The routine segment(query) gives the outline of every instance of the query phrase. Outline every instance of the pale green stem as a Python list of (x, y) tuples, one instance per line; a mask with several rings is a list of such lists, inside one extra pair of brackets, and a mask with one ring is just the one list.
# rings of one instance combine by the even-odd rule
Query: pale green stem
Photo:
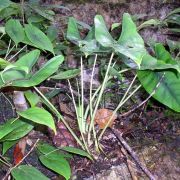
[(5, 34), (2, 34), (0, 37), (1, 40), (2, 38)]
[[(100, 90), (102, 86), (101, 85), (97, 88), (99, 89), (96, 89), (96, 90), (92, 97), (92, 103), (93, 101)], [(84, 115), (86, 119), (87, 119), (87, 118), (89, 111), (90, 106), (89, 104), (86, 108), (85, 115)], [(87, 128), (88, 130), (88, 127)]]
[[(96, 63), (97, 59), (97, 55), (96, 53), (95, 57), (92, 71), (90, 83), (90, 100), (89, 104), (90, 114), (90, 124), (93, 124), (92, 128), (93, 132), (94, 139), (98, 139), (96, 138), (96, 134), (94, 126), (94, 122), (92, 118), (93, 114), (93, 110), (92, 101), (93, 101), (92, 94), (92, 89), (93, 79), (95, 68)], [(90, 144), (91, 135), (91, 131), (88, 131), (88, 144)]]
[(37, 87), (34, 87), (34, 88), (36, 91), (43, 99), (48, 105), (50, 108), (56, 115), (59, 119), (61, 119), (64, 124), (69, 131), (75, 139), (77, 142), (82, 148), (83, 149), (85, 149), (84, 145), (82, 143), (70, 127), (63, 117), (57, 110), (49, 100), (39, 91)]
[(11, 39), (10, 38), (8, 46), (5, 57), (3, 58), (6, 59), (9, 53), (9, 51), (11, 43)]
[(78, 121), (79, 130), (81, 134), (81, 135), (85, 148), (90, 155), (90, 152), (88, 148), (87, 144), (84, 137), (81, 126), (81, 117), (79, 117), (79, 115), (76, 104), (73, 92), (71, 84), (69, 80), (68, 78), (68, 81), (69, 87), (71, 94), (72, 98), (74, 107), (76, 112), (77, 121)]
[[(94, 111), (92, 117), (92, 122), (91, 120), (89, 131), (91, 132), (92, 129), (94, 125), (94, 120), (97, 110), (99, 106), (99, 104), (101, 100), (103, 93), (104, 90), (108, 79), (108, 75), (110, 68), (110, 66), (112, 62), (114, 55), (114, 53), (112, 53), (110, 58), (109, 61), (108, 65), (104, 79), (104, 81), (103, 81), (101, 89), (98, 96)], [(95, 143), (97, 150), (98, 148), (98, 146), (97, 139), (95, 139)]]
[(133, 84), (137, 77), (137, 74), (136, 74), (133, 79), (131, 83), (125, 93), (123, 97), (120, 102), (120, 103), (123, 102), (123, 101), (126, 97), (130, 90)]
[(83, 75), (83, 60), (81, 55), (81, 114), (80, 121), (81, 119), (80, 123), (81, 122), (82, 133), (86, 132), (85, 131), (85, 126), (84, 123), (85, 125), (84, 116), (84, 85), (83, 78), (84, 80)]
[(71, 84), (68, 78), (67, 82), (68, 81), (69, 88), (70, 90), (73, 103), (75, 110), (78, 123), (78, 125), (81, 132), (80, 122), (79, 119), (79, 115), (76, 104), (73, 92)]
[(81, 102), (80, 97), (80, 91), (78, 81), (76, 77), (77, 90), (78, 96), (78, 103), (80, 108), (80, 102), (81, 104), (80, 100)]

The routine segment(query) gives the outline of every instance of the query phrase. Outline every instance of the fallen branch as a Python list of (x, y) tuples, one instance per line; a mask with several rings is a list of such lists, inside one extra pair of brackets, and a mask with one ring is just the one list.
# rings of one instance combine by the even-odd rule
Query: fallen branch
[(111, 129), (114, 134), (116, 137), (118, 139), (125, 149), (131, 156), (138, 165), (142, 170), (150, 179), (151, 180), (156, 180), (156, 179), (152, 173), (148, 170), (146, 166), (141, 163), (137, 155), (128, 144), (119, 132), (119, 131), (115, 129)]

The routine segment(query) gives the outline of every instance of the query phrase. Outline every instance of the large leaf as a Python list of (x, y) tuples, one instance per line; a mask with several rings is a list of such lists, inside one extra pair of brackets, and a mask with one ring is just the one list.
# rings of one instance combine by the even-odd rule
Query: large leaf
[(144, 43), (142, 38), (141, 37), (138, 33), (135, 25), (131, 18), (131, 16), (127, 13), (126, 12), (123, 16), (122, 26), (122, 30), (120, 38), (116, 41), (114, 40), (108, 30), (102, 17), (103, 16), (97, 15), (96, 16), (94, 20), (95, 22), (95, 36), (97, 41), (104, 47), (108, 48), (112, 48), (116, 53), (121, 54), (133, 60), (138, 66), (140, 69), (140, 66), (143, 56), (147, 54), (147, 53), (144, 47)]
[(54, 73), (58, 70), (60, 64), (64, 61), (64, 57), (61, 55), (57, 56), (56, 56), (50, 60), (37, 72), (28, 79), (26, 80), (20, 80), (12, 82), (12, 86), (24, 87), (28, 87), (35, 86), (39, 84), (45, 80)]
[(35, 179), (40, 180), (51, 180), (48, 178), (37, 169), (34, 167), (26, 165), (21, 165), (17, 167), (13, 169), (12, 169), (11, 173), (12, 175), (15, 179), (16, 180), (31, 180)]
[(6, 22), (5, 27), (5, 29), (7, 33), (14, 42), (15, 42), (16, 46), (17, 46), (18, 43), (23, 41), (23, 40), (25, 36), (24, 30), (22, 26), (19, 21), (19, 20), (10, 19), (10, 20)]
[(56, 153), (52, 153), (45, 155), (41, 155), (39, 158), (42, 164), (46, 166), (48, 168), (65, 177), (66, 180), (70, 179), (71, 173), (71, 171), (68, 161), (60, 155)]
[(26, 26), (25, 24), (25, 32), (28, 38), (31, 42), (33, 44), (39, 48), (43, 50), (46, 50), (51, 52), (54, 53), (53, 46), (51, 42), (47, 36), (39, 29), (31, 24), (27, 24)]
[(117, 52), (122, 54), (130, 58), (134, 61), (135, 61), (138, 66), (140, 67), (140, 66), (143, 56), (147, 54), (147, 53), (144, 46), (144, 42), (140, 35), (138, 34), (136, 26), (132, 20), (130, 15), (128, 13), (124, 13), (122, 23), (122, 31), (120, 36), (118, 40), (118, 46), (114, 48)]
[(107, 47), (113, 47), (115, 41), (114, 40), (110, 34), (106, 26), (102, 16), (100, 15), (96, 15), (94, 20), (95, 26), (95, 35), (96, 39), (102, 46)]
[(67, 40), (68, 38), (71, 42), (72, 41), (77, 44), (78, 41), (81, 41), (81, 39), (78, 28), (76, 19), (72, 17), (69, 18), (67, 33)]
[[(138, 77), (141, 83), (145, 89), (148, 93), (152, 93), (152, 92), (156, 86), (159, 82), (163, 74), (164, 73), (165, 73), (164, 77), (161, 81), (161, 82), (158, 88), (153, 96), (156, 99), (160, 102), (172, 109), (178, 112), (180, 112), (180, 73), (176, 72), (178, 71), (168, 70), (162, 72), (162, 71), (155, 70), (157, 71), (138, 71)], [(170, 63), (174, 62), (167, 51), (161, 45), (157, 45), (155, 49), (156, 53), (157, 59), (161, 59), (164, 63)]]
[[(165, 74), (165, 75), (161, 83), (153, 96), (156, 99), (160, 102), (172, 109), (178, 112), (180, 112), (180, 74), (176, 75), (175, 73), (170, 71), (166, 71)], [(162, 72), (144, 71), (139, 71), (138, 73), (138, 77), (141, 83), (147, 92), (150, 93), (152, 92), (160, 80), (163, 73)]]
[(44, 109), (37, 107), (33, 107), (31, 108), (30, 108), (26, 110), (21, 112), (17, 112), (18, 114), (24, 118), (25, 118), (39, 124), (45, 125), (52, 129), (56, 134), (56, 129), (53, 117), (52, 116), (49, 112)]
[(59, 79), (57, 80), (62, 79), (69, 79), (74, 77), (80, 74), (80, 69), (72, 69), (74, 70), (69, 70), (62, 72), (59, 73), (55, 75), (50, 77), (50, 78), (55, 79)]

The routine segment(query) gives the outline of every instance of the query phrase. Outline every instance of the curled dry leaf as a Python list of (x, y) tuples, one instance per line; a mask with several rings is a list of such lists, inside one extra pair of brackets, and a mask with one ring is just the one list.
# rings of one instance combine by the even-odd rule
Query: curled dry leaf
[[(113, 115), (113, 111), (108, 109), (98, 109), (100, 110), (96, 110), (98, 111), (96, 112), (94, 121), (96, 125), (97, 124), (98, 125), (100, 129), (104, 129), (104, 128), (109, 121), (112, 115)], [(112, 118), (110, 123), (108, 127), (112, 127), (114, 120), (117, 119), (117, 114), (115, 114)], [(89, 116), (87, 121), (88, 123), (90, 122), (90, 118)]]

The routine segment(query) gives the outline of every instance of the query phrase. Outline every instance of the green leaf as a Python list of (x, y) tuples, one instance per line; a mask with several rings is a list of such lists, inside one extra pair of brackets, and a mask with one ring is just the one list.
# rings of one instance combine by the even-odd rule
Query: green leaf
[(169, 32), (170, 31), (177, 33), (180, 33), (180, 28), (169, 28)]
[(29, 91), (25, 91), (24, 94), (29, 103), (30, 103), (31, 107), (33, 107), (37, 105), (40, 100), (40, 98), (37, 94), (32, 92), (33, 91), (27, 90)]
[(72, 17), (69, 18), (67, 33), (67, 39), (69, 39), (71, 41), (75, 42), (75, 43), (79, 41), (81, 41), (81, 39), (78, 28), (76, 19)]
[(5, 29), (5, 27), (0, 27), (0, 33), (4, 34), (2, 35), (6, 34)]
[(162, 24), (160, 23), (162, 22), (157, 19), (152, 19), (148, 20), (142, 23), (138, 28), (138, 30), (142, 29), (146, 27), (153, 26), (151, 25), (156, 26), (160, 24)]
[[(19, 3), (15, 3), (11, 2), (11, 4), (7, 7), (1, 10), (0, 13), (0, 17), (2, 20), (5, 19), (12, 18), (10, 17), (14, 15), (18, 16), (16, 15), (21, 15), (21, 5)], [(0, 1), (1, 3), (2, 1), (3, 0)]]
[(95, 26), (95, 35), (96, 39), (102, 46), (107, 47), (113, 47), (114, 42), (115, 42), (111, 35), (110, 34), (106, 26), (102, 16), (100, 15), (96, 15), (94, 20)]
[(30, 77), (31, 78), (26, 80), (22, 80), (14, 81), (12, 84), (12, 86), (24, 87), (28, 87), (35, 86), (39, 84), (45, 80), (54, 73), (58, 70), (60, 64), (64, 61), (64, 57), (61, 55), (54, 57), (45, 64), (40, 70)]
[(174, 14), (176, 14), (180, 13), (180, 8), (177, 8), (175, 9), (169, 13), (166, 17), (166, 18)]
[(11, 119), (4, 124), (0, 127), (0, 141), (11, 141), (16, 140), (22, 137), (23, 137), (30, 132), (33, 128), (34, 127), (30, 124), (26, 122), (21, 118), (19, 119)]
[(54, 54), (53, 46), (51, 42), (47, 36), (39, 29), (31, 24), (27, 24), (29, 25), (25, 25), (25, 32), (28, 38), (31, 42), (33, 44), (39, 48), (43, 50), (46, 50), (52, 52)]
[(34, 127), (30, 124), (26, 123), (26, 124), (20, 126), (20, 128), (17, 128), (15, 129), (10, 133), (3, 138), (2, 141), (13, 141), (21, 138), (28, 134), (33, 128)]
[(39, 158), (42, 164), (46, 166), (48, 168), (61, 175), (65, 177), (66, 180), (70, 179), (71, 173), (70, 165), (69, 164), (67, 160), (60, 155), (56, 153), (57, 154), (53, 153), (50, 153), (52, 154), (45, 155), (41, 155)]
[(62, 147), (61, 149), (67, 152), (68, 152), (79, 155), (84, 156), (92, 160), (93, 160), (91, 156), (85, 151), (77, 148), (71, 147)]
[[(169, 71), (165, 71), (165, 75), (160, 85), (153, 96), (154, 98), (163, 104), (167, 106), (175, 111), (180, 112), (180, 74), (177, 75), (173, 72)], [(163, 73), (162, 72), (144, 71), (138, 71), (138, 77), (141, 83), (145, 89), (149, 94), (153, 91), (155, 87), (158, 83)]]
[(31, 180), (35, 179), (42, 180), (51, 180), (48, 178), (38, 170), (34, 167), (26, 165), (21, 165), (17, 167), (13, 169), (12, 169), (11, 173), (13, 177), (14, 178), (16, 179), (14, 180)]
[(1, 0), (0, 3), (0, 11), (8, 7), (12, 2), (9, 0)]
[(112, 31), (118, 27), (120, 27), (121, 23), (113, 23), (111, 26), (111, 31)]
[(33, 107), (31, 108), (30, 108), (24, 111), (20, 112), (19, 111), (17, 112), (20, 116), (24, 118), (32, 121), (36, 123), (48, 126), (50, 128), (56, 133), (56, 129), (53, 117), (52, 116), (49, 112), (44, 109), (37, 107)]
[[(156, 86), (159, 82), (163, 74), (164, 73), (165, 73), (164, 77), (161, 82), (153, 97), (160, 102), (172, 109), (178, 112), (180, 112), (180, 72), (179, 74), (176, 70), (175, 72), (172, 70), (161, 71), (155, 70), (157, 71), (138, 71), (138, 77), (141, 83), (145, 89), (148, 93), (152, 93), (152, 92)], [(170, 63), (174, 62), (169, 54), (161, 44), (157, 44), (155, 48), (157, 58), (160, 59), (165, 63)]]
[(31, 51), (23, 56), (18, 60), (14, 63), (14, 65), (19, 66), (24, 66), (28, 67), (28, 72), (30, 72), (32, 68), (37, 61), (39, 57), (40, 53), (40, 51), (38, 50), (34, 50), (32, 51)]
[(6, 66), (10, 64), (9, 62), (1, 58), (0, 59), (0, 69), (4, 69)]
[(4, 141), (3, 144), (3, 149), (2, 153), (3, 155), (14, 145), (19, 141), (17, 140), (13, 140), (15, 141)]
[(180, 15), (179, 14), (175, 14), (167, 18), (165, 22), (168, 23), (180, 25)]
[(51, 154), (57, 154), (62, 157), (65, 158), (72, 158), (72, 155), (71, 155), (67, 153), (66, 154), (62, 151), (61, 153), (60, 150), (61, 149), (58, 149), (46, 143), (39, 142), (37, 147), (38, 151), (39, 151), (43, 154), (45, 155), (53, 153)]
[(38, 15), (40, 16), (36, 15), (31, 15), (27, 20), (27, 21), (29, 24), (33, 23), (31, 24), (36, 23), (40, 23), (44, 21), (45, 20), (42, 16)]
[(2, 71), (0, 74), (0, 87), (6, 84), (12, 84), (10, 83), (14, 80), (22, 79), (25, 78), (27, 74), (26, 73), (25, 71), (18, 69), (20, 70), (18, 70), (11, 68), (11, 69), (4, 71), (6, 72)]
[(137, 31), (136, 26), (132, 20), (130, 15), (128, 13), (124, 13), (122, 23), (122, 31), (120, 36), (118, 40), (118, 46), (115, 47), (116, 52), (120, 53), (130, 58), (140, 67), (140, 66), (143, 56), (147, 54), (147, 53), (144, 46), (144, 42), (140, 35), (139, 35)]
[(57, 80), (64, 79), (69, 79), (74, 77), (80, 74), (80, 69), (72, 69), (74, 70), (69, 70), (62, 72), (61, 72), (56, 75), (49, 77), (52, 79), (59, 79)]
[(54, 16), (53, 15), (48, 13), (48, 11), (46, 9), (35, 6), (31, 6), (29, 3), (29, 7), (31, 7), (37, 14), (41, 16), (47, 20), (52, 21), (54, 20)]
[(5, 29), (7, 33), (10, 37), (15, 43), (16, 45), (17, 46), (19, 42), (22, 42), (25, 36), (24, 30), (22, 26), (19, 21), (20, 20), (15, 20), (11, 19), (7, 21), (5, 25)]
[(78, 25), (82, 27), (83, 30), (83, 28), (86, 29), (90, 30), (91, 28), (89, 25), (81, 21), (76, 21)]
[(49, 26), (47, 30), (47, 35), (48, 37), (51, 41), (52, 42), (56, 39), (58, 38), (58, 32), (57, 27), (53, 26)]

